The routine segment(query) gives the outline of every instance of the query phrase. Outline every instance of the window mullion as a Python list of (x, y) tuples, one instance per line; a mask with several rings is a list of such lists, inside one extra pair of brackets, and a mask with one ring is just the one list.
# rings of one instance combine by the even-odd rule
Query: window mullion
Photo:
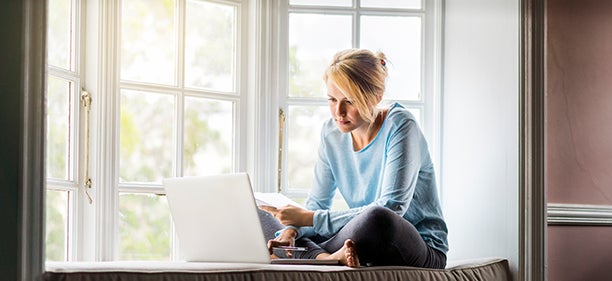
[(98, 96), (99, 102), (94, 108), (98, 109), (97, 115), (98, 121), (97, 129), (98, 135), (96, 141), (97, 145), (97, 160), (91, 160), (99, 164), (95, 171), (99, 178), (93, 182), (97, 188), (96, 192), (97, 202), (95, 221), (96, 225), (94, 231), (96, 238), (95, 260), (100, 261), (110, 261), (116, 258), (118, 246), (117, 230), (118, 224), (118, 192), (119, 146), (119, 87), (120, 25), (121, 19), (120, 14), (121, 2), (97, 0), (97, 5), (99, 21), (100, 42), (98, 42), (98, 55), (97, 60), (99, 71), (95, 78), (98, 88)]
[(176, 44), (177, 82), (176, 80), (179, 90), (175, 98), (175, 115), (176, 121), (174, 130), (175, 138), (175, 154), (173, 167), (175, 168), (174, 175), (177, 176), (183, 176), (184, 150), (184, 112), (185, 93), (184, 88), (185, 56), (184, 52), (186, 39), (186, 30), (185, 26), (186, 22), (186, 0), (177, 0), (175, 16), (176, 28)]
[(177, 0), (176, 4), (175, 13), (175, 36), (176, 40), (175, 44), (176, 52), (176, 60), (175, 58), (177, 64), (176, 69), (176, 83), (179, 89), (184, 88), (184, 72), (185, 58), (184, 54), (185, 40), (186, 32), (185, 34), (186, 0)]
[[(73, 15), (72, 22), (74, 46), (74, 55), (72, 64), (74, 68), (74, 77), (71, 98), (71, 116), (74, 116), (74, 120), (71, 120), (71, 132), (70, 139), (74, 141), (74, 145), (70, 148), (71, 158), (71, 174), (70, 178), (74, 185), (75, 189), (70, 194), (68, 204), (68, 214), (69, 218), (68, 225), (68, 260), (70, 261), (90, 259), (92, 251), (92, 245), (95, 245), (95, 238), (89, 230), (93, 227), (94, 222), (93, 217), (93, 207), (89, 202), (84, 183), (85, 181), (84, 176), (85, 165), (89, 165), (81, 154), (88, 149), (86, 141), (88, 132), (85, 129), (87, 118), (82, 118), (83, 114), (87, 114), (82, 106), (81, 99), (81, 92), (86, 80), (84, 68), (85, 60), (83, 49), (86, 47), (84, 24), (87, 20), (86, 13), (87, 3), (77, 0), (73, 1), (72, 12)], [(93, 190), (87, 190), (91, 193)]]
[(354, 2), (355, 8), (354, 6), (355, 9), (353, 13), (353, 25), (352, 29), (353, 39), (352, 45), (356, 48), (360, 48), (361, 44), (361, 38), (360, 34), (361, 26), (361, 8), (360, 0), (355, 0)]
[(276, 175), (278, 159), (278, 112), (282, 97), (285, 67), (282, 62), (284, 50), (279, 42), (284, 42), (279, 38), (283, 34), (276, 31), (286, 26), (286, 14), (281, 11), (286, 5), (286, 1), (265, 0), (248, 3), (248, 14), (246, 9), (242, 8), (241, 38), (243, 39), (241, 55), (248, 59), (241, 60), (244, 64), (241, 71), (244, 75), (241, 81), (246, 81), (246, 86), (241, 88), (241, 94), (247, 109), (247, 114), (243, 116), (242, 138), (246, 140), (242, 154), (246, 156), (246, 170), (251, 176), (252, 185), (257, 191), (274, 192), (279, 180)]
[(235, 92), (240, 98), (239, 102), (235, 104), (234, 112), (233, 137), (235, 142), (232, 155), (234, 171), (245, 171), (247, 166), (247, 151), (246, 147), (247, 143), (246, 124), (248, 107), (246, 89), (243, 82), (245, 70), (245, 63), (246, 59), (242, 52), (246, 49), (243, 44), (247, 44), (245, 28), (244, 22), (241, 17), (248, 14), (245, 3), (236, 4), (233, 17), (237, 20), (234, 22), (235, 28), (233, 29), (234, 51), (232, 64), (235, 72), (235, 76), (233, 82), (233, 88)]
[(425, 13), (422, 17), (422, 50), (423, 54), (422, 69), (423, 81), (422, 86), (423, 118), (425, 125), (425, 133), (429, 142), (431, 156), (434, 163), (437, 178), (439, 183), (438, 187), (440, 196), (442, 196), (442, 183), (439, 176), (442, 170), (441, 161), (441, 100), (442, 38), (442, 7), (440, 1), (423, 1)]

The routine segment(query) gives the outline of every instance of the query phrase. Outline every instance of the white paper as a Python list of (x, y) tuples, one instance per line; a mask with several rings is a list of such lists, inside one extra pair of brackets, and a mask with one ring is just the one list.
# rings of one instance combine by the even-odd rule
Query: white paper
[(264, 205), (271, 206), (278, 208), (288, 205), (292, 205), (298, 207), (305, 208), (299, 204), (286, 196), (280, 193), (270, 193), (254, 192), (255, 199), (258, 206)]

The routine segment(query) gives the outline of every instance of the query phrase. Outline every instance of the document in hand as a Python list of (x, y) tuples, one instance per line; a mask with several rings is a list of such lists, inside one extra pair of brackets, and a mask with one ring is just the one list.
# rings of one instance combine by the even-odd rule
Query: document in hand
[(304, 208), (301, 204), (298, 203), (286, 196), (280, 193), (272, 193), (254, 192), (254, 196), (257, 204), (259, 206), (263, 205), (272, 206), (277, 208), (282, 207), (288, 205), (292, 205), (297, 207)]

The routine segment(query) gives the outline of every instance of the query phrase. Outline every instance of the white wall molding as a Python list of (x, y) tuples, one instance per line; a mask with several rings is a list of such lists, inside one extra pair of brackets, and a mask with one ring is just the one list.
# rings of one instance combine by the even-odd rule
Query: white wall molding
[(608, 205), (597, 205), (575, 204), (567, 204), (549, 203), (547, 206), (547, 221), (548, 225), (591, 225), (595, 226), (608, 225), (612, 226), (612, 206)]

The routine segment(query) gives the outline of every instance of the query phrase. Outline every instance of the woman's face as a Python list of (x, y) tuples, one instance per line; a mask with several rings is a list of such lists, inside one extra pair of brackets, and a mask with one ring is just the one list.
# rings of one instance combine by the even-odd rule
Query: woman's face
[(367, 128), (369, 125), (360, 115), (357, 108), (336, 86), (330, 79), (326, 82), (327, 88), (328, 102), (331, 114), (337, 126), (341, 132), (346, 133), (362, 128)]

